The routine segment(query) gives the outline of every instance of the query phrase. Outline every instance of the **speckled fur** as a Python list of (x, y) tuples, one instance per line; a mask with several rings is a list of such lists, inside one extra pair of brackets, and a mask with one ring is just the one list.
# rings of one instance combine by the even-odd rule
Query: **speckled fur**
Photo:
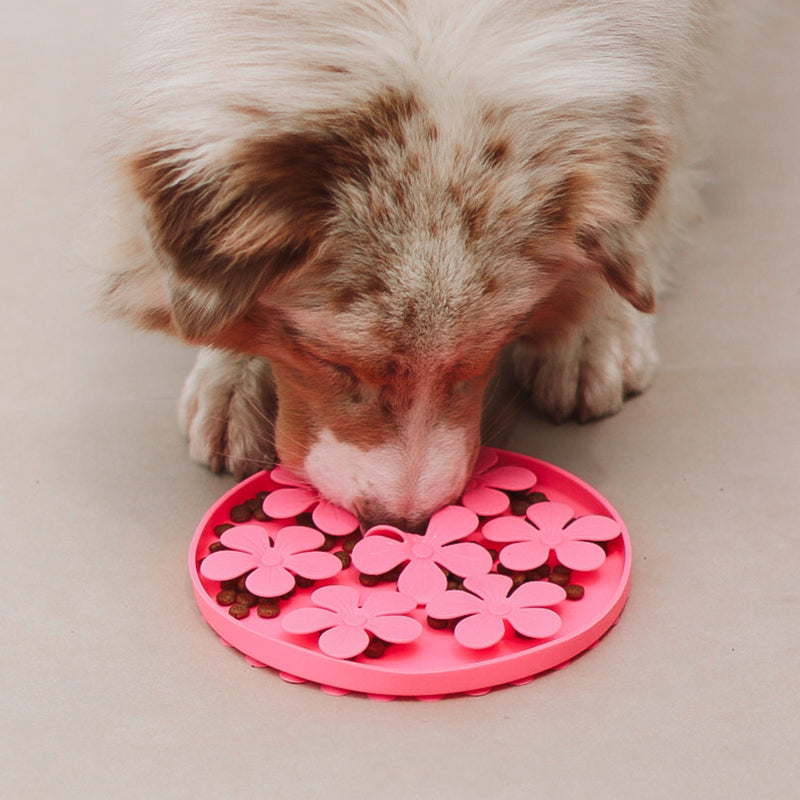
[(478, 445), (482, 396), (502, 349), (511, 345), (514, 368), (535, 406), (557, 418), (602, 416), (619, 410), (625, 397), (648, 387), (656, 366), (652, 313), (672, 239), (694, 209), (692, 132), (700, 80), (719, 22), (720, 3), (709, 0), (618, 0), (600, 3), (575, 0), (342, 0), (161, 3), (150, 21), (121, 111), (115, 154), (132, 198), (132, 261), (107, 283), (106, 302), (113, 313), (204, 346), (184, 393), (181, 416), (196, 459), (241, 475), (274, 455), (363, 518), (414, 524), (460, 494)]

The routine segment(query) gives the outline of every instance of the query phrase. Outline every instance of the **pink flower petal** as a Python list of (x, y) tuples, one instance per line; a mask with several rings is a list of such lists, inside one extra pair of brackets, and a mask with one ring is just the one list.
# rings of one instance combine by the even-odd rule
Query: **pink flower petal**
[(282, 465), (280, 464), (271, 470), (270, 475), (273, 481), (280, 484), (295, 487), (303, 487), (308, 488), (308, 484)]
[(492, 556), (481, 546), (472, 542), (465, 542), (451, 544), (440, 548), (435, 552), (434, 560), (449, 571), (461, 577), (485, 574), (491, 570), (493, 563)]
[(369, 644), (370, 638), (367, 632), (361, 627), (345, 625), (338, 625), (323, 632), (319, 639), (318, 644), (321, 651), (330, 657), (344, 659), (351, 658), (363, 652)]
[(260, 563), (259, 559), (251, 554), (233, 550), (220, 550), (207, 556), (200, 564), (200, 572), (206, 579), (217, 581), (230, 580), (238, 577), (252, 569)]
[(498, 557), (499, 562), (508, 569), (519, 571), (534, 569), (544, 564), (548, 559), (551, 549), (546, 545), (538, 541), (524, 541), (510, 544), (503, 548)]
[(487, 540), (499, 543), (524, 541), (539, 537), (536, 531), (526, 521), (519, 517), (511, 516), (506, 516), (490, 520), (482, 527), (482, 534)]
[(564, 538), (594, 541), (610, 541), (620, 535), (621, 527), (614, 519), (598, 515), (587, 515), (578, 518), (564, 529)]
[(419, 621), (408, 616), (392, 615), (371, 617), (365, 628), (384, 641), (394, 643), (407, 643), (415, 640), (423, 633), (423, 628)]
[(342, 562), (332, 553), (317, 551), (298, 553), (287, 557), (284, 562), (285, 566), (295, 573), (305, 578), (313, 580), (321, 580), (331, 578), (340, 572), (342, 568)]
[(256, 569), (246, 578), (245, 583), (248, 590), (255, 595), (262, 597), (279, 597), (291, 591), (295, 586), (294, 576), (285, 568), (281, 566), (261, 566)]
[(219, 540), (227, 547), (261, 556), (271, 549), (270, 537), (274, 538), (282, 525), (274, 523), (267, 523), (263, 525), (238, 525), (225, 531)]
[(509, 465), (495, 467), (486, 471), (481, 477), (482, 481), (488, 486), (509, 491), (520, 491), (529, 489), (535, 485), (537, 481), (536, 475), (530, 470), (523, 467)]
[(509, 599), (515, 608), (553, 606), (566, 599), (566, 592), (562, 587), (548, 581), (529, 581), (521, 585), (511, 593)]
[(476, 488), (465, 491), (461, 500), (462, 504), (477, 514), (484, 516), (496, 516), (505, 512), (510, 505), (510, 501), (507, 495), (490, 487), (478, 485)]
[(574, 516), (574, 512), (572, 508), (563, 504), (552, 502), (543, 502), (530, 505), (526, 512), (527, 518), (539, 529), (543, 531), (562, 530)]
[(414, 559), (408, 564), (400, 575), (397, 585), (399, 591), (414, 598), (419, 605), (423, 605), (439, 592), (446, 590), (447, 584), (447, 578), (440, 568), (430, 559)]
[(408, 614), (416, 608), (417, 603), (411, 596), (402, 594), (396, 591), (385, 591), (373, 590), (368, 595), (360, 610), (371, 618), (383, 615), (399, 615)]
[(483, 601), (470, 592), (459, 590), (448, 590), (434, 595), (427, 604), (426, 613), (435, 619), (447, 620), (481, 612), (484, 607)]
[(287, 519), (298, 515), (306, 511), (319, 500), (318, 494), (312, 490), (305, 488), (280, 488), (270, 493), (263, 502), (263, 510), (269, 516), (276, 519)]
[(543, 639), (554, 635), (561, 627), (562, 621), (557, 613), (547, 608), (531, 608), (527, 607), (514, 609), (507, 617), (510, 624), (517, 632), (527, 637)]
[(323, 534), (314, 529), (303, 526), (287, 526), (278, 531), (275, 537), (274, 550), (282, 556), (286, 557), (297, 553), (314, 550), (323, 545), (325, 540)]
[(475, 513), (466, 507), (450, 505), (443, 508), (436, 512), (430, 519), (424, 538), (428, 543), (442, 545), (461, 539), (471, 534), (477, 529), (479, 521)]
[(327, 609), (314, 607), (304, 607), (292, 611), (282, 618), (281, 626), (286, 632), (301, 635), (319, 632), (334, 626), (339, 623), (337, 614)]
[(360, 597), (358, 590), (353, 587), (345, 586), (333, 585), (319, 588), (314, 591), (311, 596), (312, 601), (316, 604), (338, 614), (347, 614), (355, 611), (358, 609)]
[(461, 645), (470, 649), (486, 649), (496, 644), (505, 636), (505, 624), (503, 618), (499, 616), (482, 612), (466, 618), (457, 623), (454, 630), (454, 636)]
[(410, 547), (405, 541), (399, 542), (386, 536), (374, 535), (368, 535), (356, 543), (351, 554), (353, 566), (362, 573), (377, 575), (387, 572), (410, 558)]
[(509, 576), (494, 574), (485, 574), (467, 577), (464, 581), (464, 587), (480, 597), (485, 601), (496, 603), (506, 601), (508, 595), (513, 585), (512, 579)]
[(356, 530), (359, 524), (357, 518), (350, 512), (322, 498), (312, 512), (313, 521), (321, 530), (330, 535), (339, 536), (344, 536)]
[(597, 569), (604, 563), (606, 555), (601, 547), (590, 542), (580, 541), (562, 541), (555, 549), (556, 556), (560, 563), (569, 568), (580, 571), (591, 571)]

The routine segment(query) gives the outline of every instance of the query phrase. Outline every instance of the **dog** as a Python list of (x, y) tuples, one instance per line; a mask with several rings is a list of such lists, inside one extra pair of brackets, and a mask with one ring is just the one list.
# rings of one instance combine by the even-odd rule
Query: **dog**
[(661, 0), (435, 0), (211, 0), (158, 6), (130, 77), (114, 153), (130, 197), (131, 238), (126, 265), (107, 281), (104, 303), (111, 313), (201, 347), (179, 404), (193, 459), (240, 476), (279, 461), (368, 525), (378, 521), (414, 531), (438, 508), (460, 497), (479, 449), (483, 398), (502, 354), (508, 354), (517, 378), (535, 408), (558, 420), (599, 418), (619, 411), (626, 397), (646, 390), (657, 366), (653, 313), (673, 241), (694, 211), (693, 151), (699, 94), (723, 3), (710, 0), (665, 3)]

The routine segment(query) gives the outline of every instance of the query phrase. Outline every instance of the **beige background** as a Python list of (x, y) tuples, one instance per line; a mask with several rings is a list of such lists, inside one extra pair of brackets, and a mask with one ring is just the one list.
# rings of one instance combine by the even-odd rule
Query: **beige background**
[(634, 544), (633, 591), (620, 623), (598, 647), (564, 669), (522, 687), (436, 703), (376, 703), (361, 697), (332, 698), (312, 686), (291, 686), (220, 645), (194, 606), (184, 560), (194, 527), (208, 506), (233, 483), (190, 463), (175, 424), (174, 401), (193, 354), (178, 344), (128, 330), (92, 315), (86, 248), (105, 220), (97, 211), (99, 122), (108, 107), (108, 79), (135, 3), (92, 0), (33, 3), (0, 1), (0, 365), (0, 517), (3, 523), (0, 642), (0, 794), (10, 798), (351, 798), (583, 797), (588, 798), (788, 798), (796, 795), (800, 733), (800, 575), (800, 224), (800, 3), (775, 0), (763, 26), (725, 72), (726, 97), (712, 161), (707, 216), (676, 262), (679, 287), (663, 305), (660, 333), (663, 367), (654, 388), (616, 417), (590, 426), (552, 426), (528, 416), (520, 420), (509, 446), (572, 470), (603, 492), (626, 518)]

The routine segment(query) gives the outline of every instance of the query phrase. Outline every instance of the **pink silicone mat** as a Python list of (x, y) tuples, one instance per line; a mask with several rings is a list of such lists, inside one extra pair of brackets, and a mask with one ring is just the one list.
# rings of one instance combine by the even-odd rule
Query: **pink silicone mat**
[(226, 644), (244, 653), (251, 665), (272, 667), (287, 681), (316, 683), (330, 693), (360, 692), (379, 700), (403, 697), (426, 699), (455, 694), (481, 694), (499, 685), (524, 683), (540, 673), (560, 666), (594, 645), (616, 621), (629, 596), (631, 556), (629, 536), (616, 510), (593, 488), (560, 468), (520, 454), (485, 448), (459, 504), (437, 511), (424, 534), (413, 534), (383, 525), (360, 533), (352, 516), (329, 503), (282, 468), (256, 474), (227, 492), (203, 517), (190, 546), (189, 567), (197, 603), (205, 620)]

